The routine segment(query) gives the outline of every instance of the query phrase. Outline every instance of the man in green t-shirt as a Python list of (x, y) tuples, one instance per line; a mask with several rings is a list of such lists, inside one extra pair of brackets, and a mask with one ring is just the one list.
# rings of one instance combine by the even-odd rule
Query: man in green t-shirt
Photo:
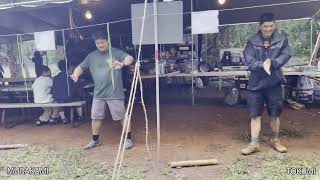
[[(124, 103), (124, 95), (122, 77), (122, 67), (130, 65), (134, 61), (133, 57), (126, 53), (118, 49), (114, 48), (109, 49), (109, 45), (106, 33), (102, 32), (98, 32), (93, 35), (97, 49), (89, 54), (85, 59), (75, 70), (72, 76), (72, 79), (77, 82), (79, 77), (84, 71), (89, 70), (92, 76), (95, 85), (93, 98), (91, 115), (92, 121), (92, 131), (93, 137), (89, 144), (84, 147), (85, 149), (89, 149), (100, 145), (99, 134), (99, 130), (102, 124), (102, 121), (105, 117), (105, 113), (106, 105), (108, 105), (113, 119), (115, 121), (120, 121), (123, 126), (125, 115), (126, 109)], [(129, 126), (129, 132), (125, 144), (125, 148), (129, 149), (133, 147), (132, 137), (131, 133), (131, 129)]]

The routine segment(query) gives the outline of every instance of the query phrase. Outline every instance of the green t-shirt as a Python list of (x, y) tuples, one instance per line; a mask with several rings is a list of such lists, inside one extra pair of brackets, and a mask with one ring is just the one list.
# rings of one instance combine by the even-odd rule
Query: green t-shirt
[[(79, 66), (84, 70), (90, 70), (95, 85), (94, 92), (94, 98), (103, 100), (112, 99), (124, 99), (123, 83), (122, 78), (122, 70), (117, 70), (113, 69), (114, 79), (114, 87), (112, 81), (112, 67), (110, 63), (109, 56), (109, 52), (103, 53), (98, 50), (94, 50), (96, 51), (91, 52)], [(123, 62), (125, 58), (128, 54), (118, 49), (112, 47), (112, 54), (113, 58), (120, 62)]]

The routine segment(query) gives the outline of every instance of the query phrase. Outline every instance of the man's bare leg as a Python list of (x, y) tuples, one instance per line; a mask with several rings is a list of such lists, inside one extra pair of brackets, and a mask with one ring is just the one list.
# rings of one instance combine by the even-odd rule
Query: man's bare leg
[(251, 121), (251, 143), (256, 144), (260, 143), (259, 142), (259, 136), (261, 128), (261, 117), (255, 117), (257, 118), (252, 118)]
[(102, 120), (100, 119), (101, 120), (96, 119), (94, 120), (92, 120), (92, 134), (95, 135), (99, 135), (99, 132), (102, 125)]
[[(124, 126), (124, 120), (125, 119), (121, 120), (121, 124), (123, 128)], [(131, 123), (129, 124), (129, 128), (128, 132), (131, 132)], [(126, 128), (125, 129), (126, 131)]]
[(252, 120), (251, 121), (251, 143), (245, 148), (241, 150), (241, 152), (243, 155), (247, 155), (252, 154), (259, 151), (259, 135), (261, 128), (261, 116), (250, 119)]
[[(125, 143), (125, 149), (129, 149), (133, 147), (133, 144), (131, 130), (131, 123), (129, 123), (128, 128), (127, 141)], [(122, 127), (126, 128), (125, 129), (126, 131), (127, 126), (125, 126), (124, 122), (124, 118), (122, 121), (121, 119), (121, 123)]]
[(273, 135), (273, 139), (277, 139), (279, 138), (280, 122), (280, 118), (278, 117), (274, 117), (276, 118), (271, 118), (270, 121), (270, 126), (272, 130)]
[(93, 119), (92, 122), (92, 132), (93, 138), (91, 142), (84, 147), (85, 150), (86, 148), (86, 150), (97, 146), (100, 145), (99, 136), (99, 132), (102, 125), (102, 119)]
[(285, 148), (283, 145), (281, 145), (279, 137), (280, 127), (280, 118), (278, 117), (272, 117), (270, 121), (270, 125), (272, 130), (273, 136), (271, 141), (273, 148), (277, 151), (282, 153), (287, 152), (286, 146)]

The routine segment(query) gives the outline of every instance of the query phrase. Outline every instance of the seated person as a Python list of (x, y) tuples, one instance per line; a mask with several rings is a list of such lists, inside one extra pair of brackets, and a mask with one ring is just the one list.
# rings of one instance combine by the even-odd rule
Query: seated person
[[(58, 62), (58, 67), (61, 72), (53, 78), (53, 81), (52, 92), (54, 100), (59, 103), (64, 103), (78, 101), (80, 100), (80, 96), (77, 92), (78, 87), (77, 89), (75, 82), (69, 77), (69, 73), (67, 72), (66, 68), (71, 71), (72, 71), (70, 67), (66, 67), (66, 60), (62, 60)], [(79, 107), (75, 110), (77, 110), (78, 120), (82, 119), (82, 109), (83, 108)], [(68, 119), (63, 119), (63, 123), (66, 124), (68, 123)], [(74, 72), (70, 72), (71, 74)]]
[(0, 66), (0, 78), (1, 78), (5, 77), (4, 76), (3, 77), (4, 71), (1, 65)]
[[(32, 85), (34, 96), (34, 102), (37, 103), (53, 103), (54, 101), (53, 97), (51, 93), (51, 87), (52, 89), (53, 82), (51, 78), (51, 72), (48, 66), (43, 66), (42, 65), (40, 73), (41, 72), (40, 76), (36, 79)], [(49, 123), (51, 125), (55, 124), (60, 117), (62, 118), (60, 119), (65, 119), (65, 117), (63, 113), (62, 114), (61, 112), (59, 116), (60, 109), (61, 108), (56, 108), (46, 107), (44, 108), (43, 109), (43, 113), (36, 122), (36, 125), (39, 126)]]
[(178, 59), (180, 55), (179, 51), (176, 50), (178, 49), (174, 46), (171, 46), (169, 50), (170, 51), (166, 51), (165, 59), (168, 60), (176, 60)]
[(176, 69), (177, 68), (176, 61), (180, 58), (180, 54), (177, 50), (175, 46), (171, 46), (168, 52), (167, 50), (165, 54), (165, 59), (167, 60), (166, 67), (168, 73), (174, 72)]
[[(3, 75), (4, 73), (4, 71), (1, 65), (0, 66), (0, 79), (5, 77)], [(0, 81), (0, 85), (3, 85), (2, 81), (1, 83)]]

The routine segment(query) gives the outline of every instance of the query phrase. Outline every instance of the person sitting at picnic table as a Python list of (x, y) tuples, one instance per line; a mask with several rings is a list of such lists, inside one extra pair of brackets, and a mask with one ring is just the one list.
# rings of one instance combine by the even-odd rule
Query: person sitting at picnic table
[[(61, 72), (53, 78), (52, 94), (54, 99), (57, 103), (65, 103), (72, 102), (80, 100), (79, 92), (78, 94), (77, 92), (77, 86), (75, 82), (70, 78), (68, 70), (70, 69), (70, 66), (66, 64), (66, 60), (60, 60), (58, 63), (58, 67)], [(83, 108), (79, 107), (75, 110), (77, 110), (78, 120), (80, 121), (82, 118), (82, 109)], [(66, 119), (62, 119), (62, 123), (67, 124), (69, 121), (65, 118)]]
[[(53, 95), (51, 93), (51, 89), (53, 85), (53, 81), (51, 77), (51, 72), (49, 68), (49, 67), (43, 65), (41, 68), (41, 76), (40, 76), (36, 79), (32, 85), (33, 92), (34, 96), (34, 102), (37, 103), (54, 103)], [(59, 119), (60, 117), (63, 121), (66, 118), (63, 113), (58, 113), (60, 112), (60, 108), (43, 107), (43, 112), (42, 114), (36, 122), (36, 125), (39, 126), (49, 123), (51, 125), (55, 124)]]
[[(1, 65), (0, 66), (0, 78), (4, 78), (3, 73), (4, 75), (4, 71)], [(0, 85), (3, 85), (5, 83), (1, 82), (0, 81)]]
[(168, 60), (177, 60), (180, 56), (180, 54), (178, 50), (177, 52), (177, 47), (175, 46), (171, 46), (169, 50), (165, 52), (165, 59)]
[(0, 78), (1, 78), (5, 77), (4, 76), (3, 77), (4, 71), (1, 65), (0, 66)]

